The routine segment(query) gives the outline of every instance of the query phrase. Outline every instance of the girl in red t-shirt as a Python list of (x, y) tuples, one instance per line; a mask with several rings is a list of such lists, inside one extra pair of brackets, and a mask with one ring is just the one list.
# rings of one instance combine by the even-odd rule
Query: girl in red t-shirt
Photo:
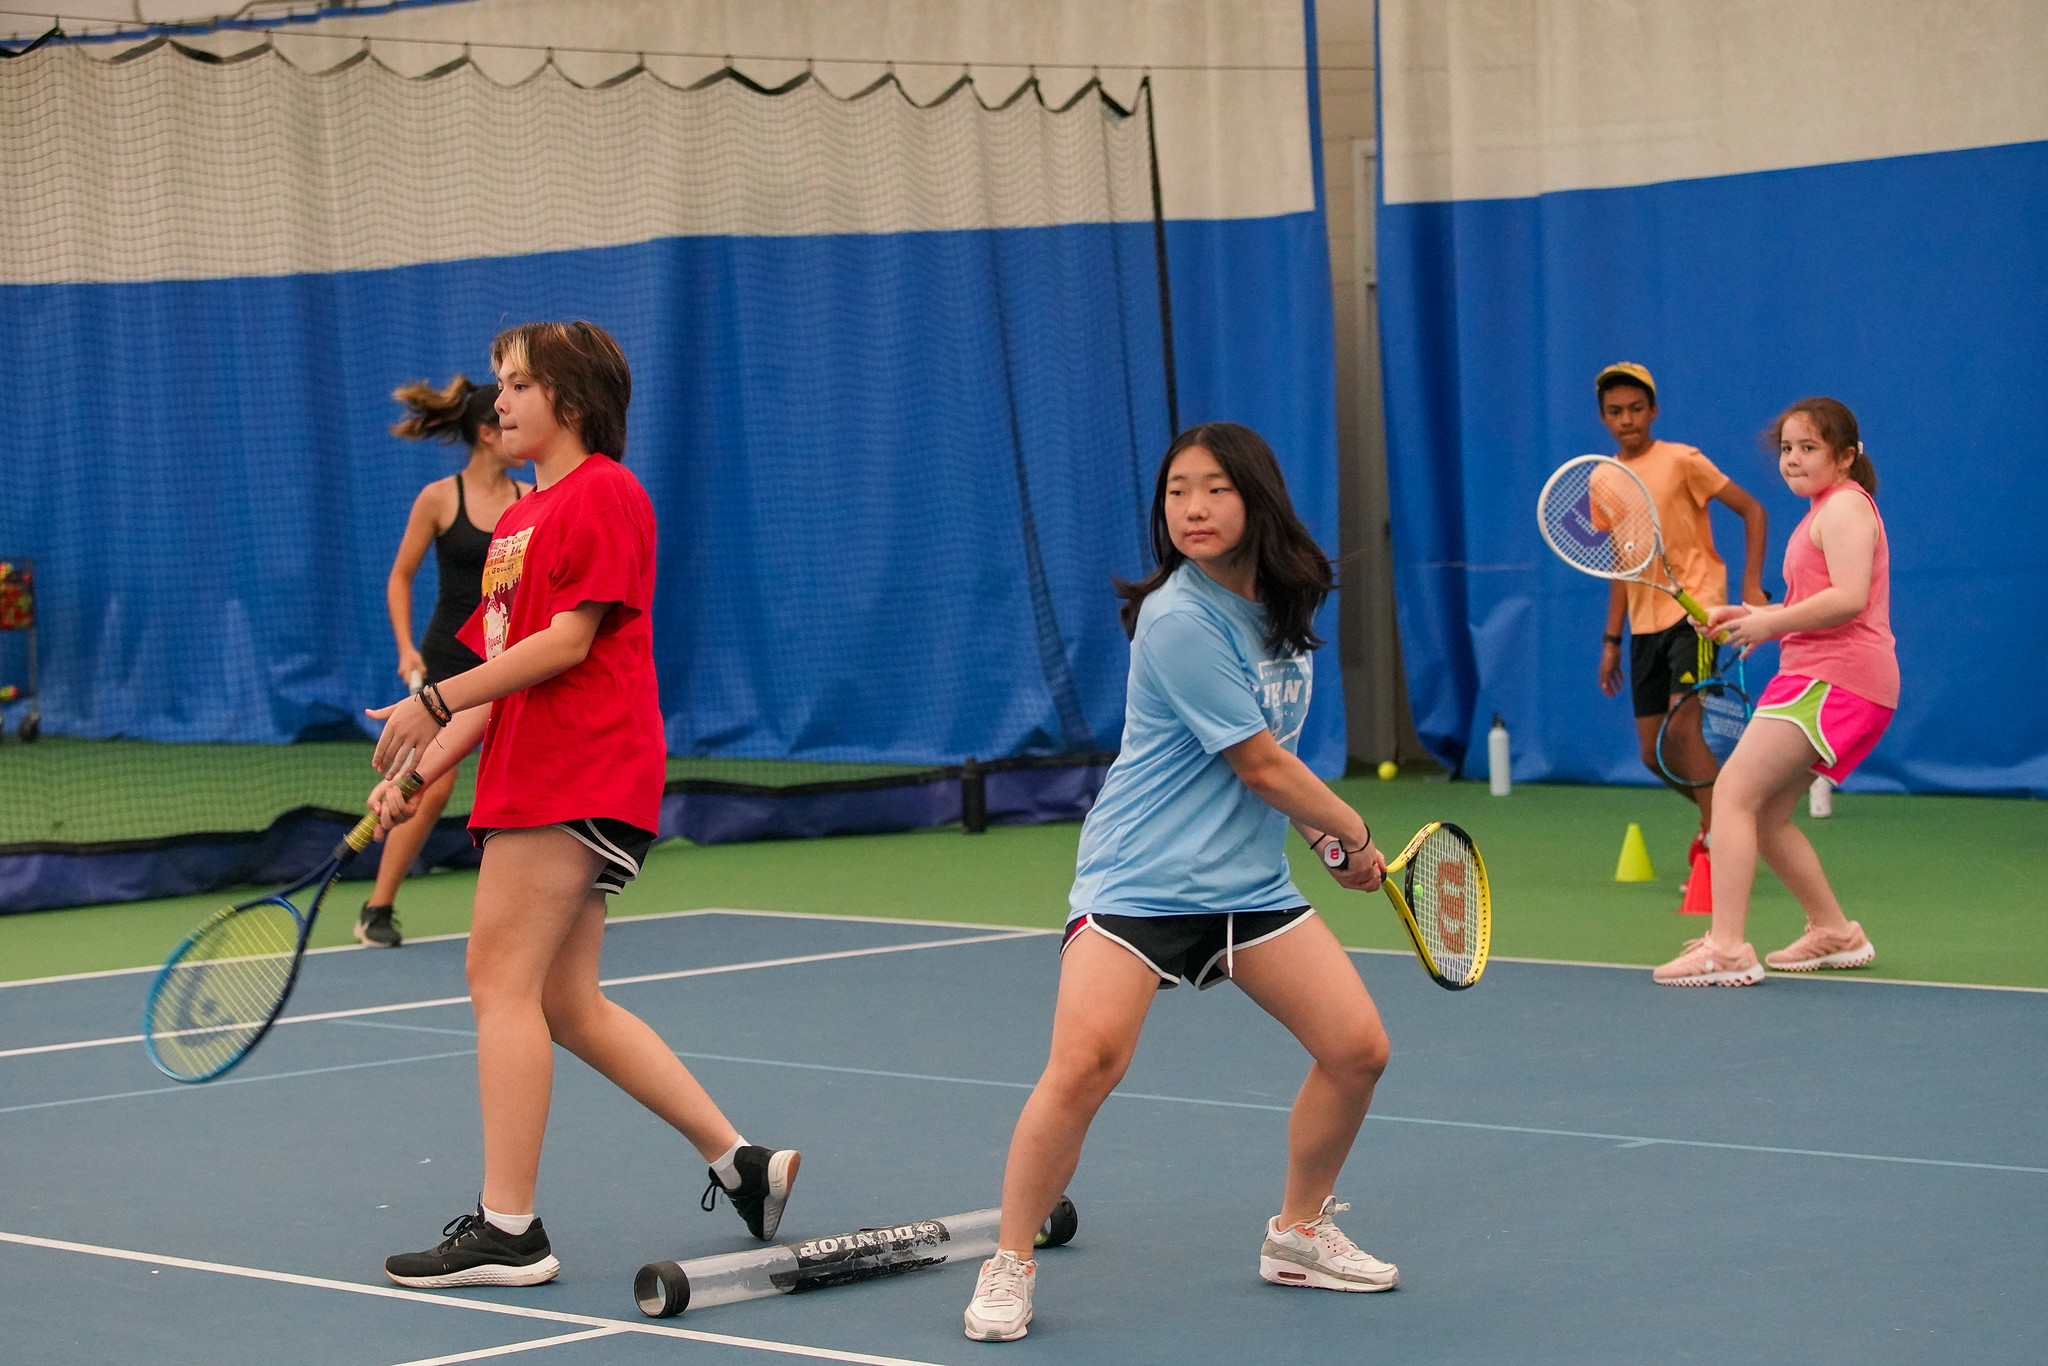
[(508, 454), (535, 464), (537, 488), (498, 520), (482, 576), (482, 602), (459, 636), (486, 662), (369, 715), (386, 723), (373, 760), (388, 777), (369, 798), (388, 826), (414, 813), (393, 779), (409, 770), (429, 784), (482, 744), (472, 835), (483, 851), (466, 966), (477, 1027), (485, 1170), (477, 1209), (450, 1222), (438, 1247), (386, 1259), (389, 1278), (411, 1287), (541, 1284), (560, 1269), (532, 1204), (552, 1085), (552, 1045), (559, 1042), (676, 1128), (711, 1164), (705, 1209), (722, 1189), (758, 1239), (772, 1239), (799, 1166), (799, 1153), (749, 1145), (654, 1030), (603, 995), (598, 980), (607, 896), (633, 878), (655, 836), (665, 776), (665, 745), (650, 638), (656, 539), (652, 503), (620, 462), (631, 383), (625, 356), (602, 328), (578, 322), (530, 324), (502, 333), (493, 344), (500, 436)]
[[(1790, 818), (1815, 771), (1838, 783), (1871, 752), (1893, 716), (1899, 696), (1899, 673), (1889, 621), (1888, 540), (1874, 500), (1878, 477), (1861, 443), (1854, 414), (1836, 399), (1804, 399), (1784, 411), (1767, 434), (1789, 489), (1810, 500), (1810, 510), (1791, 534), (1785, 554), (1786, 602), (1780, 606), (1730, 605), (1714, 609), (1703, 631), (1726, 631), (1726, 642), (1746, 652), (1769, 640), (1782, 640), (1780, 671), (1759, 698), (1756, 713), (1717, 781), (1711, 865), (1713, 921), (1710, 931), (1652, 974), (1657, 982), (1670, 985), (1748, 985), (1763, 980), (1766, 966), (1785, 972), (1860, 967), (1874, 960), (1875, 950), (1859, 923), (1847, 919), (1808, 840)], [(1760, 854), (1807, 912), (1807, 929), (1794, 943), (1759, 960), (1745, 937), (1748, 904)]]

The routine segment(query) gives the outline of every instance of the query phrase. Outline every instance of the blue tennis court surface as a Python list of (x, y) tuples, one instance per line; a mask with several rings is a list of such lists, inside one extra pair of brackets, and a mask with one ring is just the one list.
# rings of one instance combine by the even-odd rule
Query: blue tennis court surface
[[(1278, 1200), (1287, 1106), (1306, 1062), (1290, 1039), (1231, 988), (1163, 993), (1129, 1078), (1098, 1119), (1073, 1190), (1082, 1225), (1073, 1246), (1042, 1254), (1037, 1319), (1022, 1343), (972, 1344), (959, 1331), (973, 1276), (964, 1267), (649, 1321), (629, 1293), (640, 1264), (752, 1246), (730, 1210), (698, 1211), (704, 1165), (677, 1135), (563, 1054), (538, 1206), (565, 1270), (556, 1284), (521, 1290), (415, 1293), (388, 1285), (380, 1258), (432, 1244), (443, 1221), (473, 1205), (480, 1168), (470, 1016), (459, 939), (311, 957), (287, 1023), (222, 1083), (179, 1087), (150, 1069), (137, 1042), (50, 1048), (133, 1034), (147, 975), (109, 975), (0, 988), (0, 1260), (10, 1361), (389, 1365), (511, 1358), (544, 1366), (655, 1362), (881, 1361), (1240, 1362), (1288, 1357), (1385, 1362), (2033, 1361), (2048, 1337), (2048, 994), (1777, 978), (1752, 991), (1656, 989), (1645, 971), (1499, 961), (1475, 991), (1444, 994), (1402, 956), (1357, 956), (1394, 1037), (1394, 1062), (1339, 1189), (1347, 1232), (1403, 1270), (1400, 1290), (1370, 1297), (1284, 1289), (1257, 1280), (1260, 1226)], [(750, 1140), (803, 1148), (803, 1175), (782, 1229), (790, 1239), (995, 1205), (1009, 1129), (1045, 1054), (1057, 967), (1051, 935), (932, 924), (707, 912), (614, 922), (604, 965), (611, 991), (683, 1053)]]

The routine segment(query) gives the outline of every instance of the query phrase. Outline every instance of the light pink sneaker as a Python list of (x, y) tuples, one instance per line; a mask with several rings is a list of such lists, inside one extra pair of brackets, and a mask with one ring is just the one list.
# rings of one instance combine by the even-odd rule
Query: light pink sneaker
[(1653, 979), (1657, 984), (1680, 986), (1746, 986), (1761, 982), (1766, 976), (1763, 964), (1759, 962), (1751, 945), (1746, 943), (1733, 955), (1718, 952), (1708, 937), (1687, 941), (1681, 956), (1653, 970)]
[(1807, 972), (1824, 968), (1841, 969), (1861, 967), (1874, 961), (1875, 951), (1858, 922), (1851, 921), (1841, 929), (1825, 929), (1811, 926), (1796, 940), (1785, 948), (1767, 954), (1764, 961), (1772, 969), (1789, 972)]

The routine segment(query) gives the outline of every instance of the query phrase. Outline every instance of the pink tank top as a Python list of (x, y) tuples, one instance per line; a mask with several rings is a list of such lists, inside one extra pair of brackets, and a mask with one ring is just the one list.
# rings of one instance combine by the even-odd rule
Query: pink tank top
[[(1894, 640), (1889, 624), (1889, 566), (1888, 539), (1880, 516), (1872, 563), (1869, 599), (1866, 608), (1851, 621), (1826, 629), (1788, 633), (1781, 641), (1780, 673), (1816, 678), (1839, 686), (1884, 708), (1897, 708), (1900, 683)], [(1825, 557), (1808, 536), (1811, 524), (1824, 502), (1848, 489), (1876, 506), (1860, 484), (1845, 479), (1813, 499), (1811, 508), (1792, 533), (1784, 558), (1783, 570), (1788, 587), (1786, 605), (1791, 606), (1832, 586)]]

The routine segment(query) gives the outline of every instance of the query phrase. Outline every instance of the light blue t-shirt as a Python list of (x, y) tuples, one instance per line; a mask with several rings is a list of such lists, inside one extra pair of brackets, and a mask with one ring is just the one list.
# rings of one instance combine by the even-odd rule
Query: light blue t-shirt
[(1122, 748), (1083, 827), (1069, 919), (1088, 912), (1136, 916), (1285, 910), (1308, 904), (1291, 879), (1284, 851), (1288, 820), (1242, 784), (1220, 752), (1265, 729), (1293, 753), (1309, 706), (1313, 667), (1310, 655), (1275, 655), (1265, 647), (1266, 608), (1228, 591), (1189, 561), (1143, 602), (1132, 644)]

